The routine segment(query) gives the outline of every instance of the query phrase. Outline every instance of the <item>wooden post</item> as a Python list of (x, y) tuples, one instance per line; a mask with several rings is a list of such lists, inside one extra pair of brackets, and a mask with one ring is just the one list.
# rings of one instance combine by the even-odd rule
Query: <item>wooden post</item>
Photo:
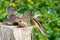
[(4, 25), (0, 25), (0, 40), (31, 40), (32, 27), (19, 28), (15, 28), (18, 26), (10, 26)]

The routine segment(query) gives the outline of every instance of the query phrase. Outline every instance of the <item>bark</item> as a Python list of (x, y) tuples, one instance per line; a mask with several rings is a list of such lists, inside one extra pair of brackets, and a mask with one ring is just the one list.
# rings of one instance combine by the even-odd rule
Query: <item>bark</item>
[(12, 26), (2, 25), (1, 23), (0, 28), (0, 40), (32, 40), (31, 37), (32, 37), (31, 33), (32, 35), (32, 29), (34, 28), (30, 27), (19, 28), (15, 28), (18, 26)]

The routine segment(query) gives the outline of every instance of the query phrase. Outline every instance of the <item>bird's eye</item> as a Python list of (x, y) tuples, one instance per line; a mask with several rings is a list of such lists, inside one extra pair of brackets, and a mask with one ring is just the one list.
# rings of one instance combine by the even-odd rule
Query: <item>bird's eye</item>
[(18, 25), (18, 22), (14, 22), (13, 25)]

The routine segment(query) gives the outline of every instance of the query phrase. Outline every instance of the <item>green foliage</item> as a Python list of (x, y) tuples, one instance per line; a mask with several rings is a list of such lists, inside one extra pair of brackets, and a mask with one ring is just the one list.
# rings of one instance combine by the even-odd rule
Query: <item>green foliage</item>
[[(34, 36), (34, 40), (60, 40), (60, 33), (59, 35), (60, 31), (60, 0), (11, 0), (13, 1), (9, 0), (0, 0), (0, 21), (2, 21), (6, 19), (7, 17), (7, 7), (9, 6), (13, 6), (17, 8), (18, 9), (20, 10), (18, 12), (20, 13), (18, 14), (23, 14), (27, 12), (31, 9), (35, 9), (34, 10), (31, 15), (33, 17), (36, 13), (36, 15), (39, 14), (38, 18), (44, 22), (45, 23), (41, 25), (45, 28), (47, 36), (45, 37), (41, 34), (39, 30), (35, 28), (33, 32)], [(21, 9), (19, 9), (21, 6), (23, 6), (23, 8)], [(32, 23), (31, 22), (31, 24), (32, 24)]]

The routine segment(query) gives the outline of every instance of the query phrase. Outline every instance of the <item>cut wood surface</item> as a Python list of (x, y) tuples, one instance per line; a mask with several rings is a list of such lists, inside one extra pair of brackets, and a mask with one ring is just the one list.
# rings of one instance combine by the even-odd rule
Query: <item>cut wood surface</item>
[(32, 30), (34, 28), (30, 27), (20, 28), (15, 28), (18, 26), (9, 26), (0, 24), (0, 40), (31, 40), (31, 36)]

